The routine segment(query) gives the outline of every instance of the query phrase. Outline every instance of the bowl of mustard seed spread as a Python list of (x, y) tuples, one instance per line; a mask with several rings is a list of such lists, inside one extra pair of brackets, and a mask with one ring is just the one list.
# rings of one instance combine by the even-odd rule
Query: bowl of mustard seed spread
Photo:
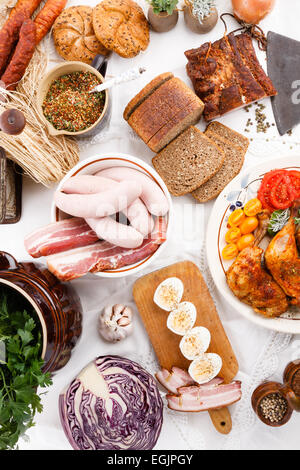
[(47, 128), (50, 135), (66, 134), (75, 136), (90, 137), (100, 132), (108, 124), (110, 117), (110, 101), (109, 90), (90, 93), (91, 90), (104, 81), (104, 77), (96, 69), (89, 65), (81, 62), (68, 62), (55, 67), (45, 76), (40, 85), (37, 94), (37, 104), (40, 115)]

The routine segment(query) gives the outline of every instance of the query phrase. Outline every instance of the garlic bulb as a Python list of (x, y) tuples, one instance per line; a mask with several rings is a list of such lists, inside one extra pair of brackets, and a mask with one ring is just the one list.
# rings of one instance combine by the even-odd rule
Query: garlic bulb
[(132, 320), (133, 312), (131, 308), (127, 306), (120, 304), (105, 307), (102, 313), (100, 314), (98, 322), (98, 331), (102, 338), (110, 342), (117, 342), (125, 338), (132, 333), (133, 327)]

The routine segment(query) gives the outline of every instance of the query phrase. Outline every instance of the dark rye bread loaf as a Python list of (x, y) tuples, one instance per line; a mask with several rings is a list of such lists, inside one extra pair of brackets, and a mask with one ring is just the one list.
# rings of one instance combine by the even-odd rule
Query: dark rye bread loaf
[(221, 167), (225, 158), (224, 152), (206, 136), (196, 128), (194, 126), (190, 126), (152, 159), (153, 165), (165, 182), (171, 194), (175, 196), (179, 196), (191, 192), (204, 183), (216, 173)]
[[(133, 129), (142, 139), (146, 144), (167, 124), (175, 118), (181, 111), (193, 102), (198, 111), (198, 120), (203, 110), (203, 104), (201, 101), (187, 85), (178, 78), (174, 77), (162, 84), (152, 93), (133, 111), (128, 120), (128, 122)], [(163, 146), (157, 139), (155, 144), (150, 147), (154, 151), (159, 151)], [(173, 125), (178, 124), (178, 121), (174, 120)], [(174, 137), (183, 129), (182, 126)], [(160, 137), (164, 136), (164, 132), (161, 132)], [(167, 140), (166, 145), (171, 139)], [(179, 122), (180, 125), (180, 117)]]
[(144, 101), (158, 88), (164, 83), (168, 80), (174, 77), (173, 73), (167, 72), (156, 77), (143, 88), (128, 104), (123, 113), (123, 117), (127, 122), (130, 116), (140, 104)]
[(152, 150), (157, 153), (173, 139), (189, 126), (198, 123), (204, 108), (204, 104), (188, 86), (183, 81), (176, 77), (174, 77), (172, 73), (168, 72), (158, 76), (142, 89), (130, 102), (126, 107), (123, 114), (124, 118), (132, 128), (149, 147)]
[(152, 151), (158, 152), (166, 146), (170, 142), (189, 126), (197, 123), (201, 116), (203, 109), (199, 104), (198, 98), (194, 95), (189, 103), (185, 106), (156, 133), (150, 140), (147, 144)]
[(206, 202), (218, 196), (227, 185), (240, 171), (244, 162), (245, 151), (240, 147), (234, 144), (230, 141), (207, 129), (204, 134), (208, 137), (225, 152), (225, 159), (219, 171), (211, 178), (192, 193), (193, 197), (202, 203)]
[(249, 139), (243, 135), (224, 125), (219, 122), (215, 121), (211, 121), (213, 122), (209, 123), (206, 130), (209, 131), (213, 132), (221, 137), (222, 137), (233, 143), (233, 144), (238, 146), (242, 148), (245, 154), (247, 150), (249, 145)]

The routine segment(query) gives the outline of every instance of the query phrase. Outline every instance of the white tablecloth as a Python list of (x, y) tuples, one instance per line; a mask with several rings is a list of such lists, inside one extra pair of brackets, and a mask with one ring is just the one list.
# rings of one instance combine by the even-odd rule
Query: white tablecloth
[[(155, 449), (299, 449), (299, 417), (295, 414), (287, 425), (278, 429), (271, 429), (260, 422), (251, 409), (250, 400), (253, 389), (264, 379), (269, 377), (280, 380), (285, 366), (289, 361), (300, 357), (300, 342), (298, 338), (265, 330), (247, 321), (223, 302), (219, 296), (210, 277), (205, 260), (205, 230), (212, 204), (198, 205), (189, 197), (174, 199), (176, 223), (171, 238), (161, 258), (148, 268), (148, 272), (178, 260), (191, 259), (199, 265), (207, 281), (217, 305), (218, 311), (237, 357), (240, 368), (237, 378), (243, 381), (243, 400), (231, 408), (233, 419), (233, 429), (230, 435), (222, 436), (216, 432), (207, 413), (195, 414), (174, 413), (165, 408), (163, 429)], [(20, 449), (71, 449), (60, 425), (58, 410), (58, 395), (82, 367), (96, 356), (106, 354), (118, 354), (138, 361), (151, 372), (155, 372), (156, 367), (154, 354), (138, 313), (135, 316), (135, 330), (133, 335), (117, 345), (105, 344), (98, 336), (96, 329), (96, 319), (103, 306), (113, 301), (133, 304), (131, 289), (136, 278), (132, 277), (112, 281), (88, 276), (72, 283), (80, 295), (84, 310), (83, 333), (68, 365), (54, 376), (53, 385), (43, 398), (44, 412), (36, 417), (36, 426), (28, 432), (28, 440), (20, 440)], [(189, 83), (185, 70), (185, 50), (199, 45), (208, 40), (215, 40), (223, 36), (224, 30), (221, 20), (212, 32), (205, 36), (194, 35), (186, 27), (181, 13), (176, 29), (164, 34), (151, 33), (151, 42), (146, 52), (131, 60), (123, 59), (114, 54), (109, 60), (108, 75), (114, 75), (140, 64), (147, 67), (147, 72), (138, 80), (114, 89), (113, 100), (113, 113), (110, 128), (102, 139), (95, 139), (94, 144), (82, 143), (81, 159), (97, 153), (120, 151), (132, 154), (150, 163), (152, 154), (148, 148), (134, 136), (122, 117), (122, 111), (127, 103), (142, 86), (159, 73), (171, 71)], [(20, 260), (28, 259), (23, 244), (24, 235), (37, 227), (49, 223), (53, 189), (46, 189), (24, 177), (23, 210), (21, 221), (16, 225), (0, 226), (0, 247)], [(266, 134), (257, 134), (253, 129), (249, 135), (253, 138), (246, 160), (246, 165), (254, 165), (265, 158), (274, 158), (286, 154), (299, 155), (299, 128), (290, 136), (279, 138), (275, 126)], [(275, 9), (261, 24), (265, 31), (272, 30), (299, 40), (300, 1), (295, 0), (277, 0)], [(242, 109), (223, 117), (221, 121), (242, 132), (249, 115)], [(230, 0), (218, 0), (217, 5), (220, 12), (230, 11)], [(274, 122), (269, 100), (265, 100), (269, 122)], [(95, 0), (91, 2), (71, 0), (67, 5), (84, 4), (97, 4)], [(229, 19), (229, 28), (236, 29), (237, 25)], [(140, 2), (146, 12), (147, 4)]]

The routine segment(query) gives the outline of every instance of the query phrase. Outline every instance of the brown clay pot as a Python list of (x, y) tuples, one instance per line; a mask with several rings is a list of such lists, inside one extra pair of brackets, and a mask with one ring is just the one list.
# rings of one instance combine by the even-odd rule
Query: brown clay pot
[(153, 30), (160, 33), (169, 31), (175, 27), (177, 23), (178, 19), (178, 11), (174, 10), (172, 14), (170, 15), (166, 12), (162, 12), (157, 15), (158, 14), (155, 14), (152, 7), (149, 7), (148, 14), (148, 19), (151, 25)]
[(289, 385), (297, 397), (300, 398), (300, 359), (299, 359), (289, 363), (286, 367), (283, 376), (283, 381)]
[(190, 30), (196, 33), (201, 34), (205, 34), (212, 30), (216, 24), (218, 20), (218, 13), (216, 7), (212, 8), (210, 15), (203, 19), (201, 24), (198, 19), (198, 18), (193, 15), (192, 8), (191, 6), (185, 5), (183, 9), (184, 11), (184, 18), (186, 23)]
[(71, 352), (81, 334), (82, 307), (79, 298), (72, 287), (59, 282), (51, 273), (40, 264), (28, 262), (22, 263), (18, 263), (10, 254), (0, 251), (0, 283), (9, 286), (25, 297), (33, 306), (40, 320), (42, 331), (43, 340), (42, 357), (44, 361), (43, 371), (53, 372), (63, 367), (69, 360), (71, 356)]
[[(276, 382), (266, 382), (263, 383), (255, 389), (252, 395), (252, 405), (253, 409), (262, 422), (270, 426), (274, 427), (278, 427), (283, 425), (287, 423), (291, 417), (293, 412), (293, 408), (291, 405), (291, 401), (289, 393), (291, 390), (286, 388), (282, 383)], [(260, 403), (262, 399), (269, 395), (274, 393), (278, 393), (282, 395), (287, 401), (287, 410), (283, 419), (279, 422), (272, 422), (264, 417), (260, 409)]]

